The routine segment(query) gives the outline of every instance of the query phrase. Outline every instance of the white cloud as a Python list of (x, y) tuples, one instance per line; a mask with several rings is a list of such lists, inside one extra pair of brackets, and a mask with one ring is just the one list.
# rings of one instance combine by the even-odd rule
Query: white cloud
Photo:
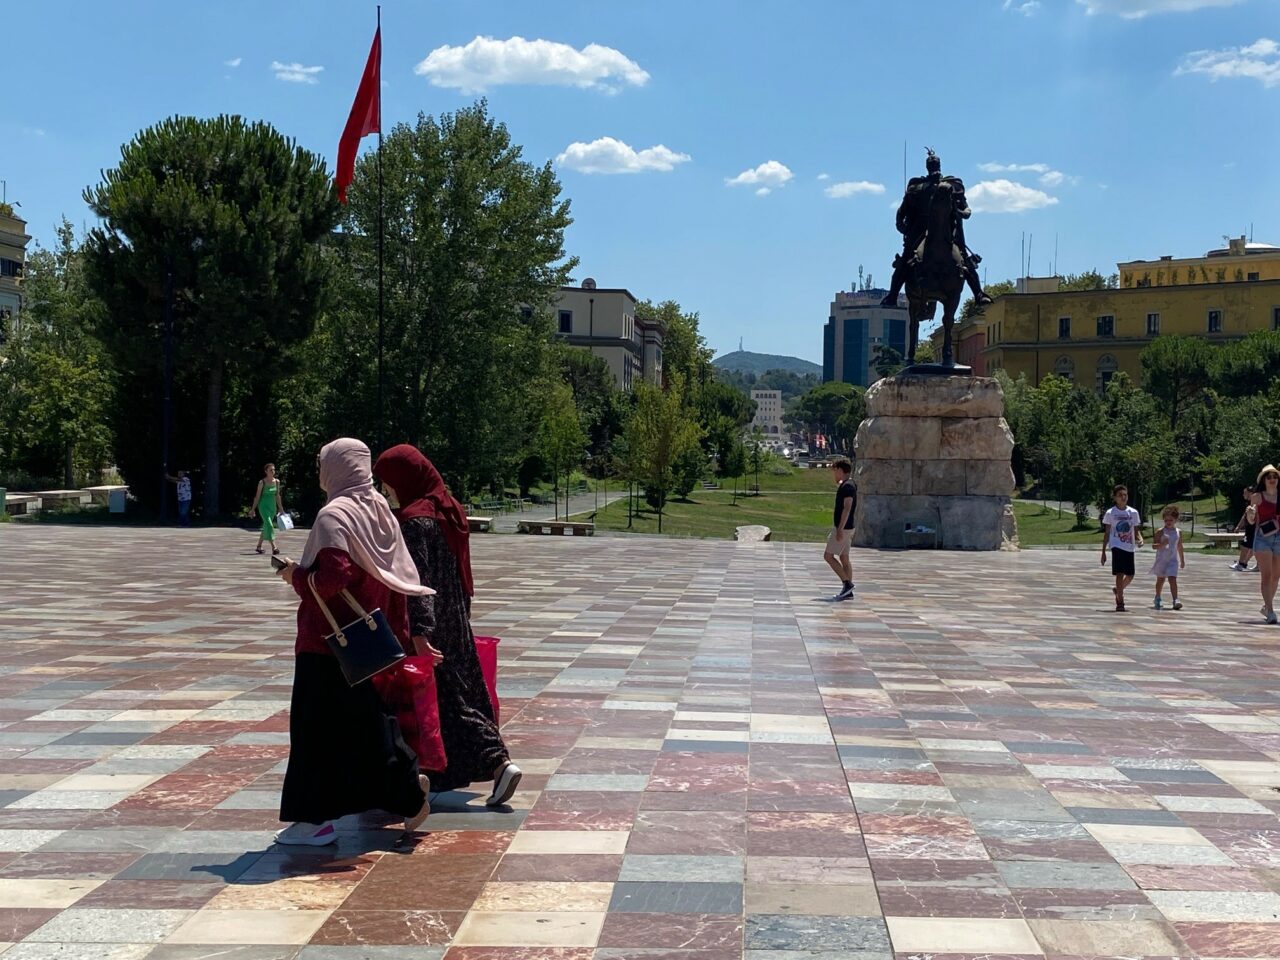
[(1004, 0), (1003, 9), (1006, 11), (1013, 11), (1028, 16), (1033, 15), (1041, 6), (1040, 0)]
[(992, 213), (1018, 213), (1058, 204), (1059, 200), (1042, 191), (1003, 178), (979, 182), (966, 192), (971, 207), (975, 212)]
[(1058, 187), (1065, 183), (1075, 184), (1079, 182), (1079, 177), (1070, 176), (1061, 171), (1051, 168), (1048, 164), (1042, 163), (1019, 164), (1015, 163), (1010, 164), (994, 163), (989, 162), (978, 165), (978, 169), (988, 173), (1031, 173), (1038, 174), (1041, 185), (1048, 187)]
[(1202, 50), (1188, 53), (1175, 71), (1175, 75), (1200, 74), (1208, 76), (1212, 80), (1244, 78), (1257, 80), (1266, 87), (1280, 86), (1280, 43), (1267, 38), (1261, 38), (1253, 43), (1242, 47), (1232, 47), (1219, 50)]
[(277, 79), (282, 81), (309, 84), (315, 84), (319, 82), (318, 74), (324, 70), (324, 66), (305, 66), (297, 62), (287, 64), (276, 61), (272, 61), (271, 68)]
[(223, 62), (225, 67), (236, 68), (240, 66), (242, 62), (242, 57), (237, 57), (235, 58), (226, 60)]
[(1140, 19), (1152, 14), (1180, 12), (1190, 12), (1206, 8), (1234, 6), (1244, 0), (1076, 0), (1077, 3), (1085, 7), (1088, 14), (1114, 14), (1126, 19)]
[(818, 175), (816, 179), (819, 181), (825, 181), (830, 179), (830, 174), (823, 172)]
[(795, 176), (788, 167), (775, 160), (769, 160), (752, 169), (748, 169), (733, 177), (725, 180), (727, 186), (757, 186), (756, 196), (765, 196), (774, 189), (782, 187)]
[(567, 86), (615, 92), (621, 85), (644, 86), (650, 75), (636, 63), (614, 48), (590, 43), (579, 50), (567, 44), (540, 39), (530, 40), (517, 36), (502, 40), (478, 35), (464, 46), (440, 46), (414, 67), (416, 74), (427, 77), (433, 86), (456, 89), (465, 94), (480, 93), (493, 86), (517, 84)]
[(825, 188), (824, 192), (828, 198), (841, 199), (852, 197), (861, 194), (872, 194), (879, 195), (885, 193), (886, 188), (883, 184), (867, 181), (846, 181), (835, 183)]
[(589, 143), (579, 142), (571, 143), (556, 159), (557, 165), (588, 174), (627, 174), (654, 171), (669, 172), (678, 164), (687, 162), (692, 158), (687, 154), (673, 151), (661, 144), (638, 151), (626, 143), (611, 137), (601, 137)]
[(32, 136), (42, 138), (46, 136), (47, 132), (44, 128), (34, 127), (23, 127), (23, 133)]

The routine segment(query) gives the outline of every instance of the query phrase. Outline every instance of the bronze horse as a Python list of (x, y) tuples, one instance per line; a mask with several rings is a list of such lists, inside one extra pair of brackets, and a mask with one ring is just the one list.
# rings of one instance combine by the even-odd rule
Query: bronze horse
[(948, 367), (954, 366), (952, 330), (965, 285), (966, 266), (963, 253), (955, 242), (955, 204), (951, 185), (944, 180), (931, 189), (926, 211), (927, 229), (924, 239), (917, 248), (906, 282), (910, 324), (907, 363), (914, 363), (918, 342), (920, 322), (933, 317), (936, 303), (942, 303), (944, 335), (941, 364)]

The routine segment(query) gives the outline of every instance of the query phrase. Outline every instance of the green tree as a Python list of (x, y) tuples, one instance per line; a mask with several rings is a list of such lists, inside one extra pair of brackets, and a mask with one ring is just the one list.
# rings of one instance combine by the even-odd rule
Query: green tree
[(862, 422), (866, 417), (866, 411), (865, 390), (859, 386), (853, 385), (852, 393), (848, 399), (844, 410), (836, 420), (835, 428), (835, 435), (844, 450), (852, 450), (857, 431)]
[(685, 383), (682, 374), (671, 373), (665, 390), (646, 382), (637, 383), (635, 390), (635, 406), (624, 432), (630, 476), (645, 485), (647, 502), (658, 512), (658, 528), (661, 533), (663, 515), (668, 496), (675, 486), (675, 464), (691, 449), (700, 446), (701, 428), (685, 407)]
[[(556, 382), (545, 386), (547, 400), (537, 432), (536, 447), (539, 456), (552, 469), (557, 517), (561, 476), (567, 478), (575, 468), (581, 464), (588, 442), (571, 390), (567, 384)], [(566, 481), (566, 515), (568, 511), (568, 485)]]
[(1143, 350), (1140, 359), (1143, 372), (1143, 387), (1167, 412), (1170, 430), (1176, 429), (1179, 419), (1189, 406), (1199, 400), (1210, 379), (1210, 369), (1214, 362), (1216, 347), (1200, 337), (1164, 336), (1157, 338)]
[(876, 345), (873, 358), (872, 364), (878, 376), (883, 379), (894, 375), (905, 367), (905, 359), (899, 351), (884, 343)]
[(795, 406), (795, 416), (800, 422), (804, 423), (811, 433), (820, 433), (833, 437), (839, 433), (838, 421), (846, 412), (850, 401), (858, 389), (852, 384), (834, 381), (830, 381), (805, 394)]
[(36, 249), (27, 260), (23, 285), (25, 305), (7, 342), (0, 339), (0, 470), (40, 477), (60, 475), (63, 486), (74, 488), (96, 480), (101, 469), (110, 462), (112, 435), (107, 423), (114, 388), (110, 363), (95, 333), (102, 316), (101, 305), (86, 287), (81, 254), (71, 224), (64, 218), (57, 230), (57, 243), (53, 250)]
[(1247, 397), (1266, 392), (1280, 377), (1280, 331), (1259, 331), (1242, 339), (1216, 347), (1210, 366), (1210, 380), (1216, 392), (1227, 397)]
[[(383, 138), (382, 175), (385, 193), (385, 247), (386, 424), (365, 422), (362, 431), (411, 442), (428, 452), (452, 487), (462, 495), (497, 486), (527, 459), (547, 401), (546, 383), (555, 376), (549, 305), (578, 262), (564, 251), (564, 231), (572, 221), (551, 163), (530, 165), (504, 125), (492, 117), (484, 100), (436, 118), (420, 114), (413, 124), (399, 123)], [(344, 241), (355, 278), (341, 305), (342, 316), (368, 319), (376, 314), (379, 173), (375, 154), (359, 159), (344, 216)], [(362, 348), (366, 360), (358, 380), (337, 387), (376, 396), (377, 370), (366, 341)]]
[[(166, 287), (172, 286), (177, 368), (175, 383), (175, 433), (203, 435), (205, 513), (218, 514), (222, 505), (221, 475), (227, 450), (237, 451), (239, 468), (253, 476), (277, 438), (276, 415), (269, 402), (270, 385), (284, 367), (287, 349), (311, 333), (325, 293), (329, 267), (318, 246), (335, 224), (337, 205), (322, 158), (303, 150), (266, 123), (248, 123), (240, 117), (222, 116), (207, 120), (177, 116), (140, 132), (122, 151), (121, 162), (85, 193), (85, 200), (102, 223), (90, 231), (85, 246), (86, 275), (91, 289), (106, 303), (111, 320), (103, 325), (105, 342), (121, 374), (121, 391), (132, 402), (116, 407), (120, 464), (135, 490), (146, 497), (159, 474), (159, 418), (149, 415), (160, 403)], [(225, 448), (221, 431), (224, 421), (240, 426)]]
[[(984, 285), (984, 290), (993, 300), (1016, 291), (1016, 284), (1012, 279)], [(958, 318), (962, 322), (970, 320), (982, 314), (983, 310), (971, 296), (962, 305)]]
[(674, 484), (673, 489), (678, 499), (687, 501), (690, 495), (704, 478), (707, 468), (707, 458), (701, 446), (694, 446), (683, 452), (674, 465)]
[(1104, 275), (1093, 269), (1077, 274), (1068, 274), (1060, 279), (1058, 288), (1059, 292), (1100, 290), (1105, 289), (1114, 289), (1118, 287), (1118, 274)]
[(684, 380), (685, 403), (697, 403), (702, 386), (715, 378), (715, 370), (712, 364), (713, 351), (709, 348), (699, 329), (699, 316), (697, 312), (685, 313), (677, 301), (667, 300), (657, 304), (646, 300), (637, 304), (637, 315), (662, 321), (666, 330), (663, 342), (663, 371), (668, 383), (673, 374), (678, 375)]
[(628, 396), (617, 388), (614, 378), (605, 360), (581, 349), (557, 343), (554, 348), (561, 378), (570, 388), (589, 440), (589, 452), (597, 461), (608, 457), (613, 441), (622, 433), (630, 403)]

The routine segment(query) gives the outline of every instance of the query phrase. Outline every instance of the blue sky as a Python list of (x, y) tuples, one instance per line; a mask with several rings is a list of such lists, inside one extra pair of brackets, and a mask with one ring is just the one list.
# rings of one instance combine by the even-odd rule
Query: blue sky
[[(883, 285), (897, 244), (891, 213), (902, 188), (904, 140), (911, 174), (921, 169), (926, 144), (941, 153), (946, 171), (965, 178), (977, 210), (967, 232), (992, 281), (1018, 275), (1023, 234), (1032, 235), (1032, 274), (1048, 273), (1057, 236), (1059, 272), (1112, 271), (1116, 260), (1197, 255), (1254, 225), (1255, 240), (1280, 243), (1280, 6), (1278, 0), (792, 0), (630, 0), (391, 0), (384, 4), (384, 123), (453, 110), (483, 92), (531, 161), (557, 160), (575, 220), (566, 244), (582, 261), (576, 276), (698, 310), (710, 345), (821, 358), (821, 330), (832, 295), (857, 279), (859, 265)], [(6, 71), (19, 82), (0, 117), (0, 175), (36, 238), (47, 243), (63, 212), (79, 226), (89, 217), (80, 195), (137, 129), (175, 113), (209, 116), (228, 111), (266, 120), (332, 161), (373, 32), (374, 6), (326, 0), (228, 0), (218, 3), (48, 1), (7, 5), (4, 15)]]

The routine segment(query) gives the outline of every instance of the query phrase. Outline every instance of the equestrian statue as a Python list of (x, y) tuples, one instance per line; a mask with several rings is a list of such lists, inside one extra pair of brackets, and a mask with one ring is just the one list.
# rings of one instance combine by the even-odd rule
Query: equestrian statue
[(962, 181), (957, 177), (941, 175), (941, 158), (930, 148), (926, 160), (927, 176), (911, 178), (897, 212), (896, 225), (904, 240), (902, 253), (896, 257), (890, 289), (881, 305), (897, 306), (899, 295), (905, 283), (909, 307), (910, 328), (907, 362), (914, 365), (921, 320), (933, 318), (936, 303), (943, 305), (944, 340), (940, 367), (916, 366), (914, 372), (964, 373), (953, 361), (952, 329), (965, 285), (969, 286), (978, 305), (983, 306), (993, 302), (982, 290), (977, 271), (981, 259), (966, 247), (963, 222), (971, 216)]

